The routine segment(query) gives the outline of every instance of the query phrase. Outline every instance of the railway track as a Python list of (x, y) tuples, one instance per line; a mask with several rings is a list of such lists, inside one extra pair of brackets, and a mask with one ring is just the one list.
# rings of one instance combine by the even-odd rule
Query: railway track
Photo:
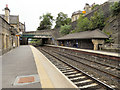
[(115, 87), (120, 89), (120, 73), (119, 69), (111, 67), (110, 65), (106, 65), (106, 62), (105, 64), (101, 64), (100, 62), (100, 64), (96, 62), (98, 60), (92, 61), (90, 60), (83, 57), (83, 58), (75, 54), (75, 55), (70, 52), (66, 52), (63, 48), (63, 50), (56, 48), (55, 49), (50, 47), (44, 47), (42, 48), (52, 51), (50, 52), (55, 54), (53, 55), (59, 57), (62, 59), (66, 61), (76, 67), (80, 69), (81, 70), (82, 70), (90, 75), (91, 75), (103, 82), (111, 86), (111, 87)]
[[(78, 63), (84, 64), (85, 65), (89, 67), (91, 67), (97, 70), (101, 70), (99, 71), (109, 74), (111, 76), (115, 77), (117, 80), (120, 79), (120, 76), (119, 78), (120, 74), (120, 68), (119, 67), (115, 67), (108, 65), (104, 63), (104, 64), (94, 60), (90, 60), (85, 58), (86, 57), (80, 57), (82, 56), (75, 55), (68, 53), (67, 53), (64, 51), (60, 51), (56, 49), (52, 50), (52, 52), (53, 52), (64, 57), (71, 59), (77, 62)], [(51, 48), (47, 47), (49, 48), (45, 47), (46, 48), (49, 50)]]
[[(57, 54), (62, 56), (73, 60), (79, 63), (81, 63), (85, 65), (93, 68), (97, 70), (101, 70), (99, 71), (109, 74), (111, 76), (115, 77), (116, 79), (120, 79), (119, 75), (120, 77), (119, 73), (120, 73), (119, 69), (108, 65), (104, 64), (94, 61), (88, 60), (90, 59), (81, 58), (81, 57), (70, 54), (63, 52), (52, 51), (55, 53), (57, 53)], [(114, 73), (113, 71), (114, 69)], [(85, 60), (87, 61), (84, 61)]]
[(55, 55), (49, 51), (42, 48), (37, 48), (54, 64), (65, 76), (66, 76), (79, 88), (85, 90), (83, 89), (87, 90), (85, 89), (89, 90), (87, 89), (92, 90), (115, 90), (115, 89), (104, 83), (93, 77), (86, 73), (81, 70), (80, 70), (72, 65), (68, 63), (63, 60), (62, 59), (62, 58)]

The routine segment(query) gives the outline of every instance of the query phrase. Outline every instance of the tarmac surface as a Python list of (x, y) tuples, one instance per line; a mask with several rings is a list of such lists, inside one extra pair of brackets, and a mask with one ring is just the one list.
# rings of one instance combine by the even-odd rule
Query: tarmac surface
[(40, 82), (35, 83), (26, 85), (13, 85), (15, 81), (17, 76), (31, 75), (38, 74), (37, 71), (36, 65), (34, 59), (31, 49), (29, 46), (19, 46), (21, 47), (16, 47), (18, 48), (14, 49), (7, 53), (2, 56), (2, 88), (41, 88), (41, 86)]

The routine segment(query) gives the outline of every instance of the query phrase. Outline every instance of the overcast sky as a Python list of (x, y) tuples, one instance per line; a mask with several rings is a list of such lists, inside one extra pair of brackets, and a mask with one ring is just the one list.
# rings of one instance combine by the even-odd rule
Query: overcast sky
[(87, 3), (91, 5), (93, 3), (99, 4), (103, 4), (105, 2), (109, 0), (0, 0), (0, 14), (4, 14), (3, 8), (4, 9), (7, 3), (8, 5), (8, 6), (11, 12), (9, 13), (12, 15), (19, 15), (20, 21), (20, 22), (24, 23), (25, 21), (26, 25), (26, 31), (35, 31), (37, 27), (38, 27), (40, 22), (39, 17), (48, 12), (52, 14), (53, 17), (54, 15), (54, 19), (56, 18), (58, 13), (61, 12), (66, 13), (64, 14), (68, 14), (68, 17), (72, 17), (71, 16), (74, 11), (83, 10), (83, 9), (85, 5), (85, 3)]

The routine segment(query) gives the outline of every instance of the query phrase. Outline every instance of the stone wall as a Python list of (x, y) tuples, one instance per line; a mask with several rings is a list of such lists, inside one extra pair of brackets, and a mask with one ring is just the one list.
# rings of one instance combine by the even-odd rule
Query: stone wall
[(94, 12), (99, 11), (97, 10), (103, 11), (104, 16), (106, 19), (109, 15), (110, 17), (110, 10), (109, 6), (110, 8), (110, 3), (109, 2), (105, 2), (105, 3), (101, 5), (95, 9), (93, 10), (89, 13), (84, 16), (87, 17), (89, 20), (92, 15), (93, 17)]
[(13, 48), (13, 43), (15, 46), (16, 48), (17, 46), (17, 44), (18, 40), (16, 36), (14, 35), (16, 34), (12, 34), (15, 32), (12, 33), (13, 30), (14, 32), (14, 28), (2, 18), (0, 16), (0, 39), (2, 43), (0, 45), (1, 46), (0, 49), (2, 51), (2, 55), (3, 54), (7, 52)]
[(102, 31), (106, 33), (111, 36), (111, 38), (114, 40), (112, 42), (115, 44), (119, 44), (119, 33), (120, 29), (119, 31), (120, 25), (120, 12), (119, 15), (112, 17), (108, 18), (110, 19), (106, 21), (106, 25), (103, 29)]

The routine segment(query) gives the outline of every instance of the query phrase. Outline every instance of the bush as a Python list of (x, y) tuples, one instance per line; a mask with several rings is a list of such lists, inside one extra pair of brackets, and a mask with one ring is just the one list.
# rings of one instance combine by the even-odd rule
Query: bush
[(69, 33), (73, 34), (71, 33), (76, 33), (77, 30), (73, 30)]
[(104, 17), (103, 12), (99, 11), (100, 12), (95, 12), (93, 16), (90, 18), (90, 22), (89, 29), (92, 29), (93, 30), (98, 28), (102, 30), (105, 25), (104, 21)]
[(114, 2), (114, 4), (110, 6), (110, 9), (113, 16), (118, 15), (120, 12), (120, 2)]
[(63, 25), (65, 26), (61, 26), (60, 29), (60, 33), (63, 35), (69, 34), (72, 27), (70, 26), (72, 25)]
[(83, 16), (84, 15), (81, 15), (78, 20), (77, 28), (77, 32), (84, 31), (88, 30), (89, 28), (89, 26), (90, 22), (88, 18)]
[(99, 7), (99, 4), (94, 5), (91, 9), (92, 9), (92, 10), (96, 8), (97, 7)]

